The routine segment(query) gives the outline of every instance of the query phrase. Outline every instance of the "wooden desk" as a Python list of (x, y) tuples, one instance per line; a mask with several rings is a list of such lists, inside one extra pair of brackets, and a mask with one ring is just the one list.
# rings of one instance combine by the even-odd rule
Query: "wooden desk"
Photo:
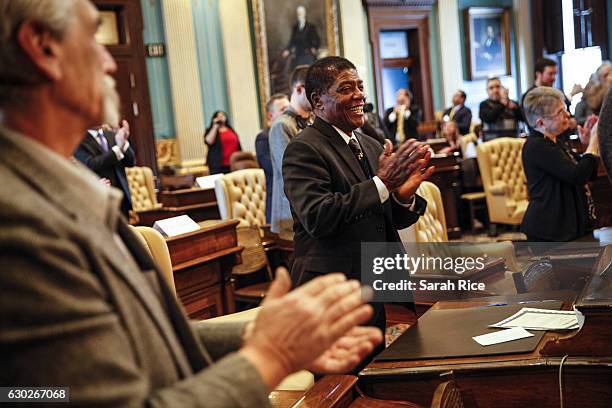
[(461, 237), (461, 230), (458, 215), (458, 204), (460, 199), (461, 181), (461, 175), (459, 159), (456, 155), (436, 155), (431, 158), (430, 164), (437, 167), (429, 180), (437, 186), (441, 192), (446, 220), (447, 230), (449, 239), (456, 239)]
[(189, 215), (194, 221), (198, 222), (208, 220), (221, 219), (217, 204), (214, 189), (189, 188), (169, 191), (162, 191), (159, 195), (163, 207), (159, 209), (155, 210), (139, 212), (139, 225), (152, 226), (158, 220), (183, 215)]
[(231, 220), (203, 223), (201, 230), (166, 239), (172, 263), (177, 294), (190, 317), (196, 319), (203, 319), (235, 312), (235, 305), (230, 280), (231, 271), (233, 266), (240, 262), (240, 254), (243, 248), (237, 245), (236, 227), (238, 221)]
[[(376, 362), (369, 364), (359, 375), (359, 385), (366, 395), (374, 398), (410, 401), (428, 407), (434, 391), (440, 383), (452, 377), (462, 391), (466, 407), (556, 407), (560, 406), (558, 378), (560, 366), (563, 359), (563, 393), (566, 407), (608, 407), (612, 396), (612, 306), (604, 306), (608, 300), (598, 304), (589, 303), (585, 294), (593, 287), (592, 279), (574, 305), (585, 315), (585, 324), (581, 331), (559, 332), (547, 332), (533, 352), (520, 354), (404, 361)], [(483, 306), (499, 300), (495, 298), (484, 300), (474, 300), (463, 302), (439, 302), (432, 309), (444, 309)], [(612, 295), (612, 285), (610, 281), (599, 278), (597, 289), (606, 291), (607, 296)], [(570, 292), (557, 292), (556, 298), (565, 298), (565, 309), (572, 305)], [(503, 297), (504, 304), (517, 299), (534, 298), (534, 294)], [(456, 341), (471, 341), (471, 339), (459, 339)], [(546, 293), (543, 297), (550, 297), (552, 293)]]

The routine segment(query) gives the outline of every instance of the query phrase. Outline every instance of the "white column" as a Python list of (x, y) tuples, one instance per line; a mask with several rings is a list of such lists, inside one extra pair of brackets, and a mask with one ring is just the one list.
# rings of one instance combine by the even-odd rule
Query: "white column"
[(162, 4), (167, 48), (167, 56), (171, 86), (172, 103), (174, 111), (176, 130), (176, 135), (181, 163), (184, 166), (203, 164), (205, 157), (205, 149), (203, 139), (203, 132), (205, 127), (202, 114), (202, 104), (200, 91), (196, 47), (193, 26), (191, 1), (181, 0), (166, 0), (159, 2)]
[(448, 105), (452, 96), (458, 88), (461, 88), (463, 81), (463, 77), (460, 35), (459, 25), (458, 0), (441, 0), (438, 2), (439, 22), (440, 58), (440, 62), (442, 73), (443, 106)]
[(351, 61), (356, 67), (365, 84), (365, 91), (369, 100), (373, 101), (375, 97), (373, 78), (371, 53), (369, 41), (369, 32), (367, 24), (367, 17), (361, 0), (340, 0), (339, 4), (342, 32), (342, 40), (344, 48), (343, 56)]
[(513, 0), (513, 9), (515, 24), (515, 35), (518, 50), (517, 53), (518, 76), (517, 80), (520, 85), (520, 94), (524, 93), (531, 85), (533, 81), (533, 69), (534, 65), (533, 56), (533, 42), (531, 26), (530, 0)]
[(250, 33), (247, 0), (222, 0), (219, 4), (223, 43), (230, 113), (233, 125), (239, 136), (243, 150), (254, 151), (254, 143), (256, 136), (260, 129), (260, 122), (258, 106), (258, 96), (255, 78), (255, 72)]

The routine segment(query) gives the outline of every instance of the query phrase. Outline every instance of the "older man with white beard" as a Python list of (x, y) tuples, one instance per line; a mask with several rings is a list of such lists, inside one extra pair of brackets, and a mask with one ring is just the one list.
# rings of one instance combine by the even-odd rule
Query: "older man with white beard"
[(69, 401), (78, 406), (176, 406), (245, 407), (269, 405), (267, 395), (287, 374), (306, 368), (321, 374), (348, 372), (383, 339), (376, 329), (355, 327), (372, 316), (372, 308), (362, 302), (359, 284), (337, 273), (325, 276), (291, 292), (287, 271), (279, 271), (254, 323), (219, 325), (189, 322), (152, 260), (119, 214), (120, 193), (99, 183), (96, 176), (68, 160), (90, 125), (109, 121), (104, 116), (104, 101), (117, 96), (111, 86), (104, 87), (104, 79), (117, 69), (111, 55), (94, 39), (101, 18), (89, 0), (14, 0), (0, 2), (0, 150), (0, 346), (0, 384), (4, 387), (44, 386), (69, 387)]

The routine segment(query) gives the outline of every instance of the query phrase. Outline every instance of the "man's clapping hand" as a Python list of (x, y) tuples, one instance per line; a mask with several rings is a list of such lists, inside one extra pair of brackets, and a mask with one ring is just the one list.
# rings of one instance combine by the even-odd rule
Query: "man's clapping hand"
[(123, 149), (123, 147), (128, 140), (130, 135), (130, 131), (129, 124), (125, 119), (121, 123), (121, 127), (116, 131), (115, 135), (115, 139), (116, 145)]
[(273, 389), (283, 378), (292, 373), (305, 368), (321, 374), (347, 372), (353, 368), (382, 341), (382, 334), (379, 329), (372, 327), (356, 327), (368, 320), (373, 312), (371, 306), (363, 303), (359, 281), (347, 280), (343, 274), (335, 273), (319, 277), (290, 292), (291, 283), (286, 269), (280, 268), (277, 272), (277, 276), (270, 288), (256, 320), (245, 329), (244, 346), (239, 352), (257, 368), (269, 389)]
[(418, 188), (422, 181), (426, 180), (435, 171), (433, 166), (427, 167), (432, 154), (428, 146), (420, 144), (417, 140), (411, 139), (402, 144), (394, 154), (392, 151), (392, 146), (389, 140), (385, 140), (385, 148), (379, 159), (379, 169), (377, 175), (385, 185), (390, 193), (395, 193), (397, 197), (405, 201), (409, 200)]

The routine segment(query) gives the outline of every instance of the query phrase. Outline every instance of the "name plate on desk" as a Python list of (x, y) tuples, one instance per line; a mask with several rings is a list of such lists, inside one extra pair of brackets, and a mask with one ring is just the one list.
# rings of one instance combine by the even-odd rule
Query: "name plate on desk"
[(186, 215), (179, 216), (156, 221), (153, 226), (153, 228), (160, 232), (163, 235), (167, 237), (172, 237), (199, 230), (200, 229), (199, 225), (188, 216)]
[(213, 189), (215, 186), (215, 182), (218, 178), (222, 177), (222, 174), (213, 174), (215, 175), (204, 176), (196, 178), (196, 183), (200, 188), (205, 189)]

